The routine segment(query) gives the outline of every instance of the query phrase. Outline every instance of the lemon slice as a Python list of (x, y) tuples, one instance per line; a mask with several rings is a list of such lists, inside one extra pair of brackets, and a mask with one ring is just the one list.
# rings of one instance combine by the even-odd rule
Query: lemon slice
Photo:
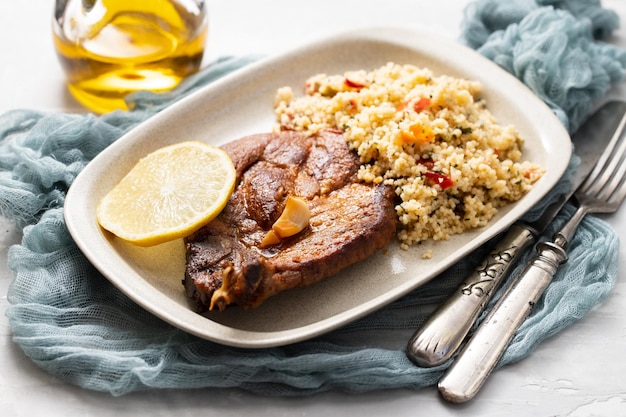
[(189, 141), (175, 144), (157, 150), (140, 160), (132, 169), (101, 201), (97, 209), (97, 220), (102, 227), (123, 239), (140, 246), (152, 246), (189, 235), (216, 217), (226, 205), (234, 189), (236, 177), (235, 169), (229, 155), (221, 149), (197, 141)]

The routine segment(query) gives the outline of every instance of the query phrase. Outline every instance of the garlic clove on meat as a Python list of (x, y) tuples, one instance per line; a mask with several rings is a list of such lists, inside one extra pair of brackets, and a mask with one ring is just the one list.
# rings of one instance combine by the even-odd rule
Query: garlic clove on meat
[(285, 207), (279, 219), (273, 224), (272, 229), (278, 236), (279, 238), (283, 238), (295, 235), (308, 226), (310, 218), (310, 212), (307, 203), (301, 198), (290, 196), (287, 199)]
[(309, 225), (310, 217), (310, 211), (305, 200), (298, 197), (289, 196), (286, 201), (285, 207), (281, 215), (273, 225), (271, 230), (265, 236), (261, 244), (262, 248), (279, 243), (281, 239), (294, 235), (302, 231)]

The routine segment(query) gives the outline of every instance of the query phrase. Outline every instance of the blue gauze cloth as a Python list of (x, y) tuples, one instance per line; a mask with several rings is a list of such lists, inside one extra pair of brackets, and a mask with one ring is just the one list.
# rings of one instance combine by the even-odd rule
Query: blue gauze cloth
[[(548, 104), (571, 134), (578, 129), (598, 99), (602, 98), (613, 84), (622, 80), (626, 58), (623, 51), (600, 41), (592, 42), (593, 37), (604, 38), (619, 25), (618, 17), (614, 12), (601, 8), (598, 0), (579, 1), (565, 0), (518, 1), (484, 0), (473, 3), (466, 8), (463, 29), (465, 43), (496, 63), (525, 83), (534, 93)], [(563, 6), (562, 10), (543, 5)]]
[[(63, 217), (63, 199), (74, 178), (94, 156), (137, 124), (192, 91), (248, 63), (252, 58), (223, 58), (191, 78), (173, 92), (161, 95), (141, 92), (128, 99), (133, 111), (119, 111), (101, 116), (53, 114), (24, 110), (11, 111), (0, 117), (0, 213), (13, 221), (23, 233), (23, 241), (9, 249), (9, 265), (15, 275), (7, 296), (11, 304), (7, 311), (16, 344), (40, 367), (68, 383), (117, 395), (152, 388), (237, 387), (263, 395), (305, 395), (333, 389), (355, 392), (394, 388), (417, 388), (435, 384), (450, 363), (431, 368), (416, 367), (407, 358), (404, 351), (408, 339), (434, 308), (442, 302), (487, 253), (491, 245), (484, 245), (432, 281), (373, 314), (318, 338), (283, 347), (250, 350), (228, 347), (200, 339), (176, 329), (142, 309), (110, 284), (83, 256), (68, 234)], [(489, 28), (477, 49), (497, 51), (498, 62), (509, 70), (524, 67), (542, 74), (552, 88), (535, 91), (550, 104), (566, 126), (577, 126), (587, 117), (593, 102), (624, 75), (624, 52), (607, 45), (600, 46), (592, 34), (602, 33), (603, 18), (593, 31), (587, 19), (571, 13), (579, 5), (590, 5), (588, 1), (553, 2), (553, 8), (529, 1), (480, 1), (470, 4), (463, 28), (482, 26)], [(571, 244), (569, 262), (563, 266), (527, 321), (522, 325), (500, 362), (500, 366), (526, 357), (540, 343), (586, 314), (609, 295), (617, 276), (618, 238), (602, 220), (587, 216)], [(525, 41), (527, 31), (536, 40), (538, 26), (545, 42), (559, 31), (563, 59), (542, 68), (543, 53)], [(611, 62), (612, 75), (593, 65), (583, 83), (574, 69), (572, 55), (585, 62)], [(611, 14), (595, 4), (582, 16), (602, 16)], [(547, 233), (551, 235), (573, 210), (569, 206)], [(559, 183), (546, 202), (568, 189), (567, 180)], [(557, 99), (564, 94), (585, 104), (573, 107)], [(573, 21), (580, 29), (564, 31), (558, 21)], [(542, 213), (539, 205), (526, 215), (529, 220)], [(506, 5), (507, 15), (502, 17), (497, 5)], [(615, 28), (615, 22), (606, 25), (605, 35)], [(516, 76), (527, 82), (524, 70)], [(577, 164), (573, 157), (570, 170)]]

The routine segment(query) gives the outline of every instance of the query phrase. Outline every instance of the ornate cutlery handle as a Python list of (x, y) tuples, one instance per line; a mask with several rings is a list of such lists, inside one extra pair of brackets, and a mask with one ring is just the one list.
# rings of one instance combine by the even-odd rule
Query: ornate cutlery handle
[(505, 236), (475, 270), (460, 286), (442, 306), (438, 308), (418, 330), (409, 341), (407, 348), (407, 356), (419, 366), (430, 367), (444, 363), (454, 354), (491, 298), (496, 289), (524, 250), (535, 240), (534, 236), (528, 228), (516, 224), (510, 228)]
[(467, 401), (474, 397), (494, 368), (517, 330), (552, 279), (559, 265), (567, 260), (566, 252), (561, 246), (548, 242), (544, 242), (537, 245), (538, 254), (533, 259), (516, 278), (514, 282), (496, 304), (463, 349), (437, 386), (444, 399), (451, 402), (458, 403)]

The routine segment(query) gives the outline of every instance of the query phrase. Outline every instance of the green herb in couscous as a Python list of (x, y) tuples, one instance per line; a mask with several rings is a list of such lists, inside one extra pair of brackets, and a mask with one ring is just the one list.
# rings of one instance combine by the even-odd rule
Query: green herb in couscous
[(358, 70), (339, 75), (318, 74), (306, 80), (304, 96), (295, 97), (291, 87), (280, 88), (276, 94), (275, 109), (279, 130), (297, 130), (313, 134), (323, 129), (332, 128), (344, 131), (347, 142), (360, 155), (361, 164), (359, 178), (364, 182), (392, 184), (401, 201), (396, 207), (400, 226), (398, 237), (403, 248), (428, 239), (443, 240), (471, 228), (485, 226), (501, 206), (520, 199), (544, 173), (544, 169), (530, 162), (521, 162), (523, 140), (515, 127), (499, 125), (481, 97), (481, 83), (436, 74), (425, 68), (389, 63), (372, 71)]

